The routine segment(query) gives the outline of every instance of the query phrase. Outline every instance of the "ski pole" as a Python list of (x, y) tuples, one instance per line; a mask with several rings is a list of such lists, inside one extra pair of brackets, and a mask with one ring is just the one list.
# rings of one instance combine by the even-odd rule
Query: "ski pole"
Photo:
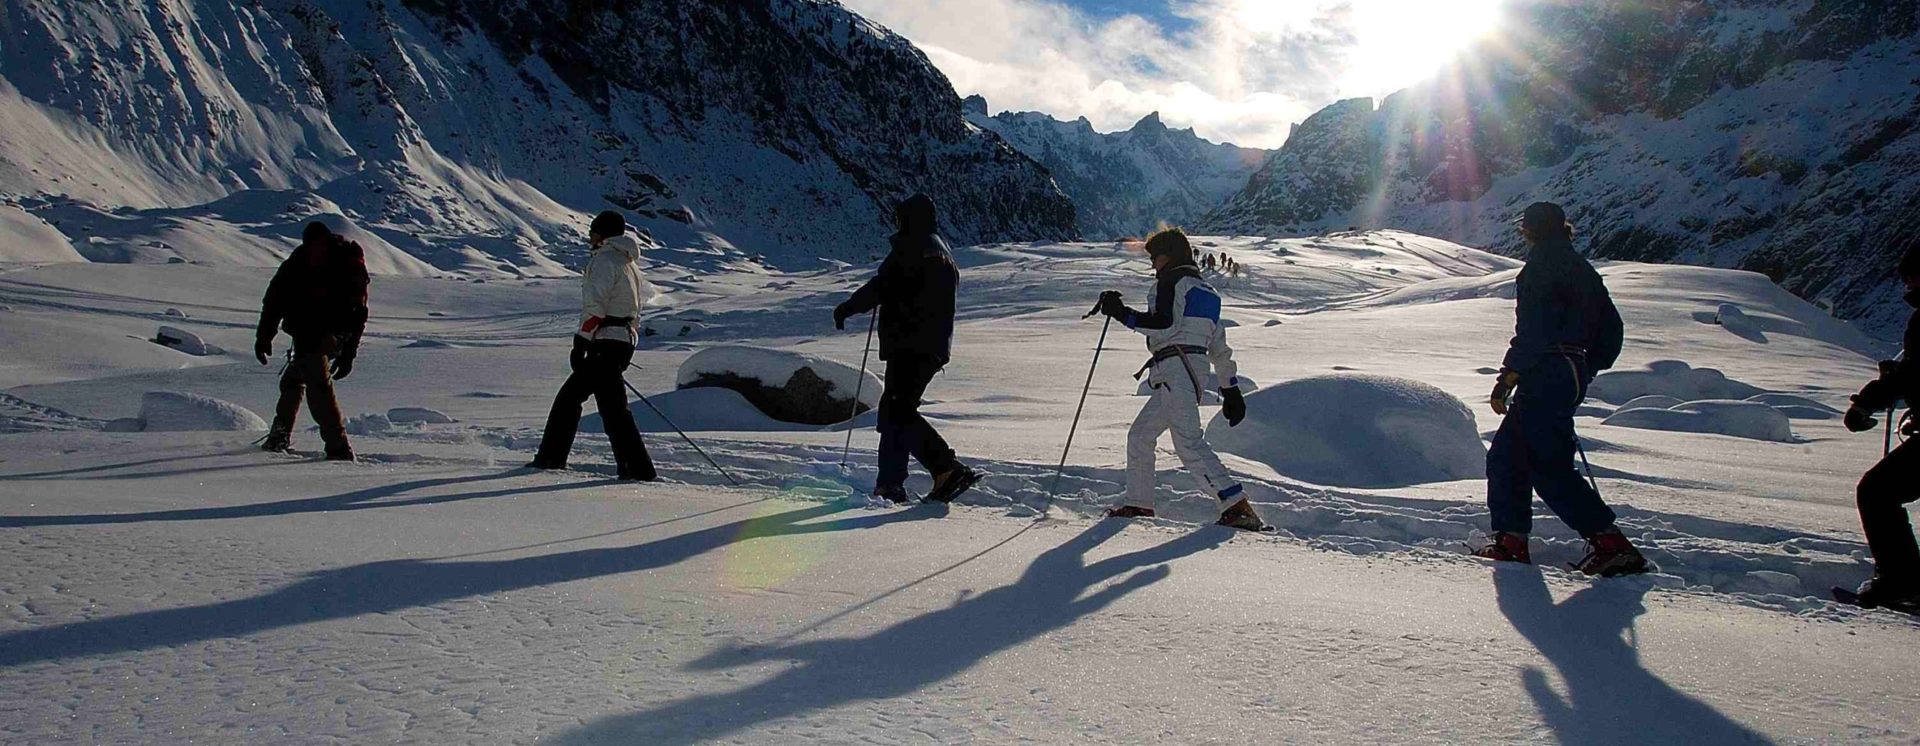
[[(1088, 376), (1071, 425), (1061, 459), (1049, 489), (1047, 497), (1049, 505), (1057, 493), (1058, 484), (1064, 472), (1064, 467), (1071, 449), (1071, 444), (1096, 370), (1099, 357), (1112, 320), (1110, 315), (1104, 322), (1090, 367)], [(1099, 310), (1097, 305), (1093, 312), (1089, 312), (1083, 319), (1088, 318)]]
[(1596, 495), (1600, 493), (1596, 480), (1593, 475), (1590, 463), (1585, 452), (1583, 442), (1576, 434), (1574, 438), (1577, 450), (1580, 456), (1587, 477)]
[(859, 376), (856, 380), (856, 391), (851, 405), (848, 420), (847, 432), (840, 467), (843, 471), (846, 467), (853, 431), (852, 420), (857, 416), (861, 390), (863, 384), (873, 337), (875, 319), (877, 319), (877, 309), (870, 313), (869, 327), (867, 333), (866, 343), (864, 347)]
[[(644, 404), (672, 428), (699, 454), (734, 486), (740, 486), (740, 482), (736, 479), (703, 450), (693, 440), (659, 409), (652, 404), (650, 400), (629, 382), (622, 379), (622, 383)], [(630, 363), (629, 366), (639, 370), (638, 366)]]

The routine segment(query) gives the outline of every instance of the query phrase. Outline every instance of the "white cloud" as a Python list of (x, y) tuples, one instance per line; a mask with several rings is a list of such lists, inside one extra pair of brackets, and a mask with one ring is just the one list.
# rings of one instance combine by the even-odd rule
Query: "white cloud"
[(1279, 147), (1291, 125), (1332, 101), (1351, 96), (1378, 96), (1417, 81), (1490, 23), (1495, 0), (1168, 0), (1171, 11), (1192, 21), (1190, 28), (1172, 33), (1135, 15), (1096, 21), (1054, 0), (843, 0), (850, 8), (916, 42), (963, 94), (982, 94), (994, 110), (1039, 110), (1066, 119), (1084, 116), (1100, 131), (1124, 129), (1155, 110), (1169, 126), (1194, 128), (1203, 137), (1259, 147)]

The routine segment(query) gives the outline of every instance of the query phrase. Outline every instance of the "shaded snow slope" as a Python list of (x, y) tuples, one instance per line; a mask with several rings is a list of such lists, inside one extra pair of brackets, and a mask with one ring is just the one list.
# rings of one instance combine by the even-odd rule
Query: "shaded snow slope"
[[(0, 196), (44, 218), (93, 261), (266, 263), (290, 225), (314, 212), (338, 213), (410, 259), (375, 268), (405, 274), (450, 270), (487, 275), (557, 275), (582, 260), (585, 216), (603, 208), (625, 209), (684, 265), (707, 267), (761, 256), (789, 266), (809, 265), (818, 257), (862, 258), (885, 244), (892, 200), (919, 190), (941, 196), (943, 227), (956, 241), (1074, 237), (1073, 208), (1038, 164), (967, 124), (951, 86), (910, 43), (829, 1), (651, 2), (596, 6), (545, 0), (380, 1), (280, 0), (241, 4), (200, 0), (106, 5), (29, 0), (7, 6), (0, 27)], [(6, 246), (0, 259), (41, 261), (57, 250)]]

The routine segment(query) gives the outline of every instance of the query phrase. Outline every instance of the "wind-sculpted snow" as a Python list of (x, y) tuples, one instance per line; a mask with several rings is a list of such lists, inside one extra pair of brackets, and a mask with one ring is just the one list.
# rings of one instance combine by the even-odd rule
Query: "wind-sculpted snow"
[(1208, 439), (1221, 450), (1272, 466), (1278, 473), (1304, 482), (1346, 487), (1383, 487), (1476, 478), (1484, 474), (1486, 453), (1475, 427), (1474, 418), (1463, 402), (1443, 391), (1417, 381), (1379, 376), (1337, 374), (1289, 381), (1246, 396), (1249, 418), (1233, 427), (1217, 416), (1207, 429)]

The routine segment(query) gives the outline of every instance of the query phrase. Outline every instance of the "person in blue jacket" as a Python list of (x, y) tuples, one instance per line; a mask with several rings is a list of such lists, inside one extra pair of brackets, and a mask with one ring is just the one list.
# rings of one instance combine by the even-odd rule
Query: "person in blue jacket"
[(1487, 455), (1488, 504), (1493, 532), (1492, 541), (1473, 554), (1498, 561), (1529, 563), (1528, 537), (1532, 518), (1532, 494), (1537, 492), (1551, 510), (1588, 541), (1589, 551), (1575, 567), (1588, 575), (1610, 576), (1648, 572), (1649, 563), (1615, 525), (1616, 515), (1575, 467), (1574, 415), (1596, 373), (1612, 366), (1620, 353), (1623, 323), (1598, 272), (1572, 247), (1572, 230), (1560, 205), (1540, 201), (1527, 207), (1517, 224), (1530, 252), (1517, 278), (1516, 328), (1491, 396), (1492, 411), (1504, 417)]
[(919, 412), (920, 401), (931, 380), (950, 360), (959, 273), (946, 243), (938, 234), (934, 201), (926, 195), (914, 195), (895, 206), (896, 233), (890, 237), (891, 250), (874, 277), (833, 310), (836, 328), (843, 329), (847, 318), (878, 308), (879, 358), (888, 364), (877, 417), (880, 436), (878, 474), (873, 495), (899, 504), (910, 501), (904, 486), (907, 475), (907, 456), (912, 455), (933, 477), (935, 483), (925, 499), (931, 502), (951, 502), (978, 481), (979, 474), (956, 459), (953, 449)]

